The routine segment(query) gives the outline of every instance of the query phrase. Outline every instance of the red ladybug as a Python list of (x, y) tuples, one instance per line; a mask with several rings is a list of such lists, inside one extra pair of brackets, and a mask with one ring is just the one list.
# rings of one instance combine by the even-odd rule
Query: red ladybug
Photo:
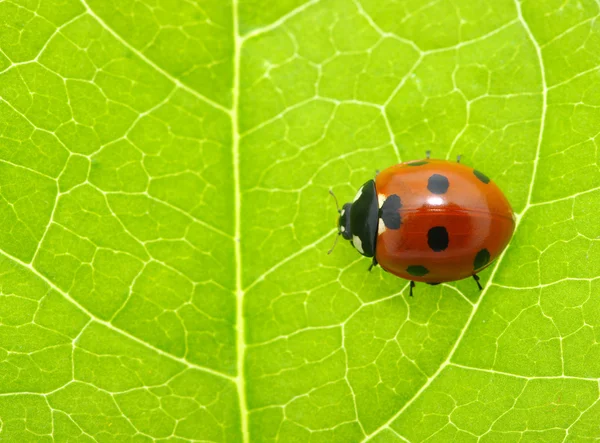
[(398, 164), (390, 167), (377, 174), (375, 180), (369, 180), (359, 189), (352, 203), (345, 203), (339, 212), (338, 233), (352, 244), (359, 253), (367, 257), (373, 257), (370, 269), (378, 264), (388, 272), (411, 281), (410, 295), (416, 281), (425, 282), (431, 285), (473, 277), (481, 290), (477, 273), (485, 268), (502, 253), (510, 240), (515, 228), (515, 217), (510, 204), (500, 189), (483, 173), (459, 163), (442, 160), (431, 160), (428, 155), (426, 159)]

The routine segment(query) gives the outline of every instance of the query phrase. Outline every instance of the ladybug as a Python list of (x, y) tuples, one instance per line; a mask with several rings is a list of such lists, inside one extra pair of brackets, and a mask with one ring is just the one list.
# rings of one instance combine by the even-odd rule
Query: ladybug
[(359, 253), (373, 259), (369, 270), (378, 264), (386, 271), (410, 281), (410, 296), (416, 282), (424, 282), (432, 285), (472, 277), (482, 290), (477, 274), (491, 264), (507, 246), (515, 229), (515, 217), (509, 202), (498, 186), (480, 171), (461, 164), (459, 155), (457, 162), (430, 159), (428, 151), (425, 159), (397, 164), (377, 173), (375, 178), (362, 185), (351, 203), (346, 203), (338, 212), (338, 233), (343, 239), (348, 240)]

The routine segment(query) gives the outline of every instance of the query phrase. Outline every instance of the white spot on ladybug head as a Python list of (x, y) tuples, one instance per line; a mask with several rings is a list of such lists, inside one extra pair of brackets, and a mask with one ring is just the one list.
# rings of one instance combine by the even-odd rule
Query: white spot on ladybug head
[(383, 194), (378, 194), (378, 205), (380, 209), (383, 205), (387, 197)]
[(358, 236), (354, 235), (353, 236), (353, 243), (356, 249), (362, 254), (364, 254), (364, 251), (362, 247), (362, 242)]
[(344, 216), (345, 212), (345, 209), (342, 209), (340, 213), (340, 216)]
[(353, 202), (356, 202), (360, 197), (362, 193), (363, 188), (361, 185), (361, 187), (358, 191), (353, 200)]
[(344, 226), (340, 226), (340, 232), (345, 232), (345, 227)]
[(378, 235), (379, 235), (383, 234), (386, 230), (387, 229), (384, 222), (382, 218), (379, 218), (378, 225)]

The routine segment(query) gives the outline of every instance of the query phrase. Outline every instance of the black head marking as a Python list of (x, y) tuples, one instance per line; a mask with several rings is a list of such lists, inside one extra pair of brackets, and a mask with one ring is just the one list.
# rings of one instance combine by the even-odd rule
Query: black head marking
[(352, 205), (350, 203), (346, 203), (342, 208), (339, 213), (338, 224), (338, 230), (339, 232), (345, 240), (350, 240), (352, 237), (350, 222), (350, 217)]
[(399, 211), (402, 206), (400, 197), (396, 194), (393, 194), (387, 197), (379, 211), (379, 217), (383, 219), (384, 225), (389, 229), (399, 229), (401, 224), (401, 219)]
[(411, 275), (420, 277), (425, 275), (429, 273), (429, 270), (425, 267), (421, 265), (412, 265), (407, 267), (407, 272)]
[(449, 185), (449, 181), (445, 176), (438, 174), (433, 174), (428, 180), (428, 185), (427, 187), (429, 191), (435, 194), (443, 194), (447, 192)]
[(431, 249), (436, 252), (440, 252), (444, 250), (448, 247), (449, 241), (449, 236), (447, 231), (445, 227), (441, 226), (437, 226), (430, 229), (427, 234), (428, 244)]
[(482, 182), (487, 185), (490, 181), (490, 180), (486, 175), (481, 172), (477, 170), (473, 170), (474, 175)]
[(378, 199), (374, 180), (368, 180), (359, 190), (351, 207), (350, 216), (350, 227), (352, 234), (353, 244), (359, 253), (368, 257), (373, 257), (375, 254), (378, 226)]
[(479, 251), (476, 256), (474, 260), (474, 270), (476, 270), (480, 269), (489, 263), (490, 259), (490, 254), (488, 250), (484, 248)]
[(428, 164), (429, 162), (422, 160), (424, 161), (415, 161), (408, 163), (406, 163), (406, 166), (420, 166)]

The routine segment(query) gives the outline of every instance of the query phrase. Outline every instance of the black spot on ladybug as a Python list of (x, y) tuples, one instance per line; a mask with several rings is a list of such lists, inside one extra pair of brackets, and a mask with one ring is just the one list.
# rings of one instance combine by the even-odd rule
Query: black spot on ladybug
[(474, 260), (474, 269), (477, 270), (489, 263), (490, 258), (490, 254), (488, 250), (486, 249), (481, 249), (477, 254)]
[(419, 166), (428, 164), (428, 162), (426, 161), (416, 161), (405, 164), (408, 166)]
[(419, 265), (412, 265), (407, 267), (407, 271), (410, 275), (417, 276), (423, 276), (429, 273), (429, 270), (423, 266)]
[(439, 282), (427, 282), (428, 285), (432, 285), (433, 286), (438, 285), (441, 283)]
[(386, 228), (391, 229), (399, 229), (401, 224), (401, 218), (399, 212), (399, 210), (402, 206), (400, 197), (396, 194), (393, 194), (387, 197), (379, 211), (379, 217), (382, 218)]
[(477, 170), (473, 170), (474, 175), (482, 182), (487, 185), (490, 181), (490, 180), (486, 175), (481, 172)]
[(449, 238), (448, 233), (445, 227), (437, 226), (430, 229), (429, 230), (427, 235), (428, 239), (428, 244), (431, 249), (435, 252), (440, 252), (444, 250), (448, 247), (449, 242)]
[(438, 174), (434, 174), (429, 178), (427, 187), (430, 192), (437, 194), (444, 194), (448, 190), (449, 184), (448, 180), (445, 176)]

